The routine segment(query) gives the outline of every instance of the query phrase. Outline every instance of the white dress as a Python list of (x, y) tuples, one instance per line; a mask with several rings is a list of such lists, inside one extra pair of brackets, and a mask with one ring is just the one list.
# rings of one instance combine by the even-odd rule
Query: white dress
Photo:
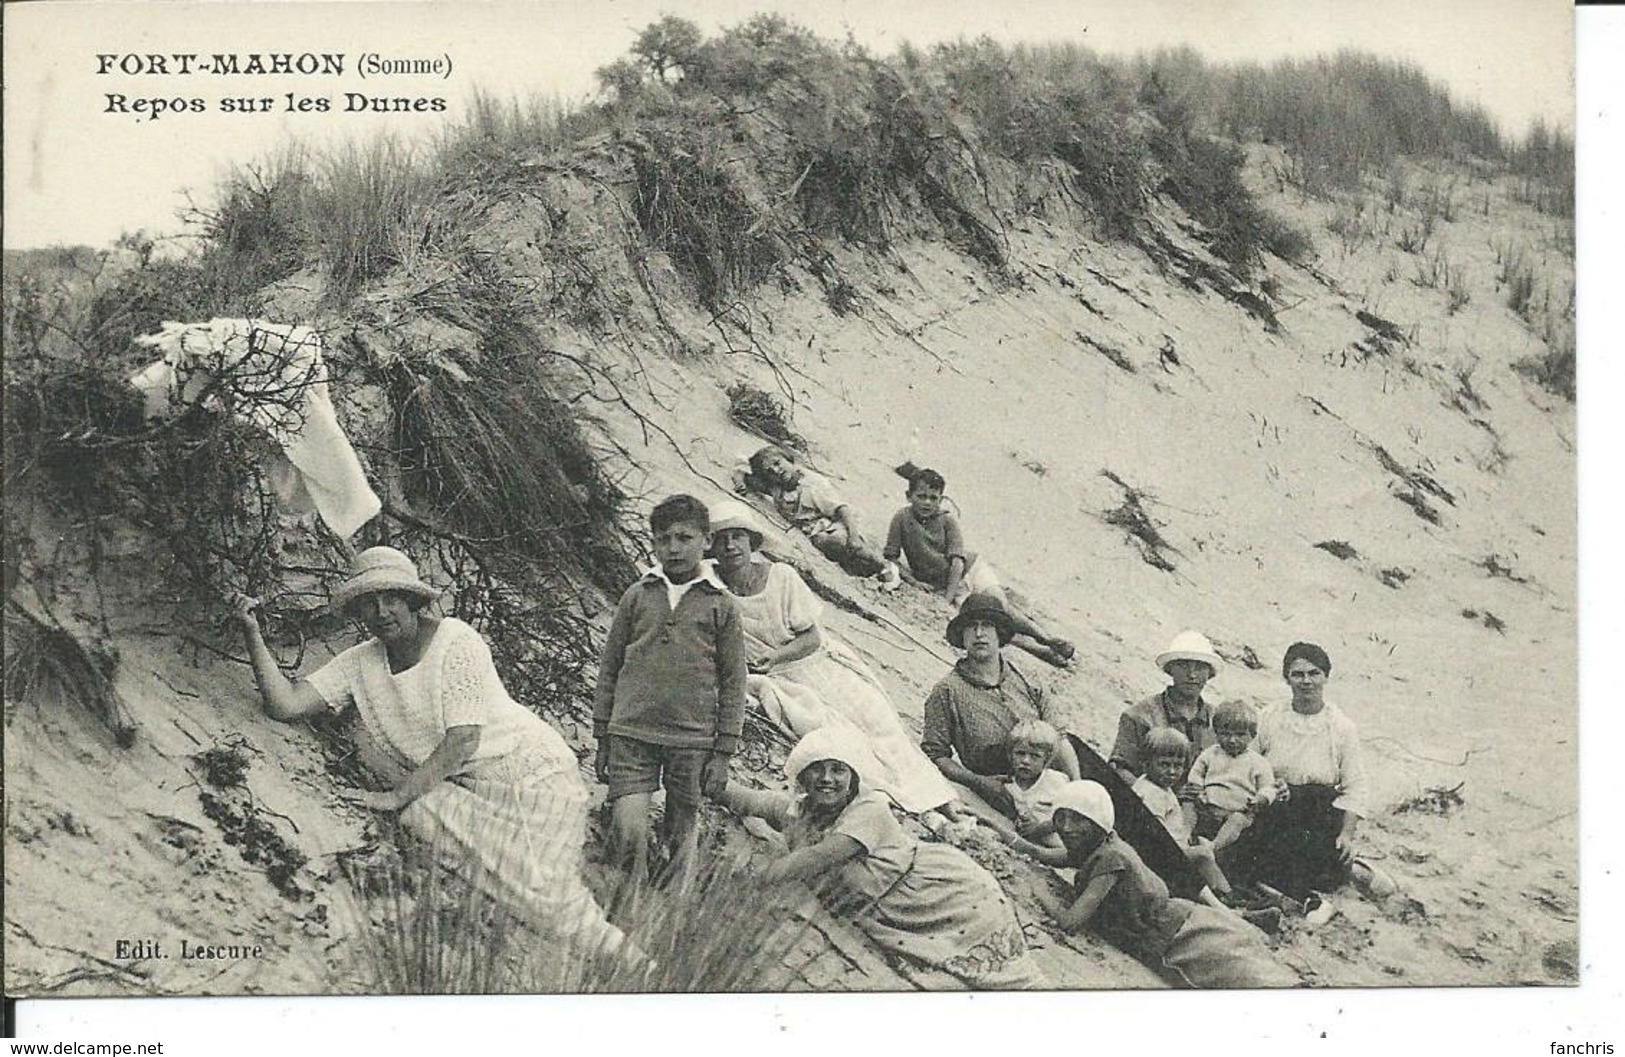
[(438, 784), (401, 811), (401, 822), (458, 871), (467, 872), (482, 889), (528, 919), (542, 933), (606, 950), (618, 947), (623, 937), (606, 919), (581, 876), (588, 796), (574, 753), (553, 728), (513, 700), (503, 687), (484, 639), (471, 626), (454, 618), (443, 618), (417, 665), (392, 674), (383, 644), (374, 638), (344, 651), (306, 679), (332, 708), (354, 702), (369, 736), (404, 770), (414, 769), (430, 756), (452, 726), (478, 725), (480, 744), (463, 771)]
[[(883, 688), (862, 661), (841, 640), (822, 630), (822, 646), (810, 656), (748, 677), (747, 690), (772, 720), (800, 737), (829, 723), (842, 723), (856, 729), (867, 741), (875, 760), (872, 786), (890, 795), (906, 812), (917, 813), (940, 807), (955, 798), (952, 788), (903, 727)], [(794, 569), (782, 563), (768, 563), (765, 587), (754, 596), (733, 595), (744, 628), (747, 660), (759, 659), (792, 640), (798, 632), (817, 626), (823, 606)]]

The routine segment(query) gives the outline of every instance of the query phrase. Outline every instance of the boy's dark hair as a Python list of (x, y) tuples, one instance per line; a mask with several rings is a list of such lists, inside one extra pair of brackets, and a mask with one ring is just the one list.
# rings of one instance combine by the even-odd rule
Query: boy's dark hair
[(922, 485), (933, 488), (940, 492), (945, 490), (946, 483), (944, 477), (934, 469), (924, 468), (915, 471), (908, 479), (908, 493), (914, 491), (916, 487)]
[(702, 533), (710, 533), (710, 522), (708, 509), (704, 503), (687, 494), (675, 494), (661, 501), (651, 512), (649, 520), (651, 532), (658, 533), (678, 523), (687, 523), (697, 526)]
[(776, 454), (786, 461), (794, 463), (794, 459), (788, 451), (776, 446), (770, 445), (761, 448), (751, 454), (748, 461), (752, 472), (759, 475), (765, 475), (766, 467), (766, 460), (769, 455)]

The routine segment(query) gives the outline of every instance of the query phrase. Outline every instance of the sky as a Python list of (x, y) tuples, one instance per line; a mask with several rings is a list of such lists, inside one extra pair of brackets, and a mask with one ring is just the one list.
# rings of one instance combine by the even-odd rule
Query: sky
[[(761, 12), (777, 12), (830, 38), (852, 37), (883, 55), (906, 39), (919, 45), (985, 34), (1004, 42), (1076, 41), (1108, 55), (1187, 44), (1215, 61), (1268, 60), (1355, 48), (1416, 62), (1463, 100), (1479, 103), (1508, 131), (1520, 135), (1535, 118), (1573, 128), (1573, 9), (1561, 0), (1364, 0), (1357, 4), (1319, 0), (1032, 0), (1002, 6), (988, 0), (836, 0), (815, 4), (752, 0), (625, 0), (407, 4), (352, 0), (344, 2), (58, 3), (5, 4), (5, 248), (110, 242), (125, 230), (172, 231), (189, 192), (199, 202), (228, 167), (263, 157), (295, 138), (319, 146), (387, 131), (407, 137), (426, 136), (459, 117), (475, 88), (523, 98), (535, 93), (577, 102), (593, 95), (595, 69), (625, 54), (638, 31), (667, 12), (691, 19), (710, 33)], [(344, 77), (222, 76), (193, 72), (123, 74), (119, 56), (229, 53), (344, 53)], [(445, 99), (444, 113), (392, 114), (344, 112), (345, 93)], [(358, 76), (357, 63), (368, 52), (392, 59), (449, 59), (450, 75)], [(134, 111), (136, 99), (201, 100), (205, 113)], [(271, 99), (271, 112), (222, 113), (225, 99)], [(329, 100), (329, 111), (286, 112), (289, 94)], [(121, 97), (128, 112), (109, 112), (109, 96)]]

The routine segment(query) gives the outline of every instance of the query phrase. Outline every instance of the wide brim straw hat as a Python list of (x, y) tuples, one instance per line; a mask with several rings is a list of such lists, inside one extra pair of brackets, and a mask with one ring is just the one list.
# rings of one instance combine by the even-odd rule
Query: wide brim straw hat
[(855, 730), (839, 725), (828, 725), (813, 730), (799, 740), (787, 756), (784, 766), (786, 776), (798, 786), (800, 773), (811, 765), (824, 760), (837, 760), (857, 773), (860, 791), (869, 786), (877, 764), (867, 740)]
[(1055, 793), (1052, 802), (1055, 809), (1067, 809), (1075, 812), (1090, 820), (1107, 832), (1111, 832), (1115, 825), (1115, 811), (1109, 792), (1099, 783), (1087, 780), (1075, 780), (1067, 783)]
[(962, 648), (963, 629), (971, 622), (980, 620), (992, 623), (996, 627), (1000, 646), (1008, 645), (1014, 635), (1014, 623), (1002, 599), (990, 593), (977, 592), (967, 596), (957, 614), (949, 621), (946, 631), (946, 641), (956, 648)]
[(743, 530), (748, 534), (753, 548), (759, 548), (765, 536), (764, 530), (754, 511), (744, 502), (733, 499), (725, 499), (712, 504), (709, 509), (710, 529), (713, 535), (725, 530)]
[(1172, 639), (1167, 648), (1156, 656), (1155, 663), (1159, 670), (1165, 670), (1168, 664), (1177, 660), (1185, 660), (1202, 662), (1210, 666), (1216, 675), (1222, 667), (1223, 662), (1208, 639), (1202, 634), (1194, 630), (1186, 630), (1179, 633)]
[(353, 561), (348, 576), (332, 592), (331, 606), (342, 613), (353, 601), (365, 595), (381, 591), (396, 591), (417, 596), (429, 602), (439, 596), (439, 591), (422, 581), (411, 558), (393, 547), (376, 546), (360, 552)]

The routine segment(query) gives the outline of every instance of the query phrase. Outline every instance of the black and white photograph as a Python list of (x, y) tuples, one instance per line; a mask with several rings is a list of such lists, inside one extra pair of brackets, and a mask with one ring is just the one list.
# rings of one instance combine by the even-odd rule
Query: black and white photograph
[[(4, 987), (18, 1000), (311, 996), (624, 996), (594, 1015), (637, 1018), (641, 994), (1222, 991), (1282, 1009), (1281, 992), (1485, 989), (1479, 1000), (1587, 986), (1581, 908), (1619, 895), (1582, 885), (1576, 118), (1576, 10), (1562, 2), (908, 3), (356, 3), (7, 4), (5, 15), (4, 408)], [(1591, 1044), (1553, 1019), (1529, 1037)]]

